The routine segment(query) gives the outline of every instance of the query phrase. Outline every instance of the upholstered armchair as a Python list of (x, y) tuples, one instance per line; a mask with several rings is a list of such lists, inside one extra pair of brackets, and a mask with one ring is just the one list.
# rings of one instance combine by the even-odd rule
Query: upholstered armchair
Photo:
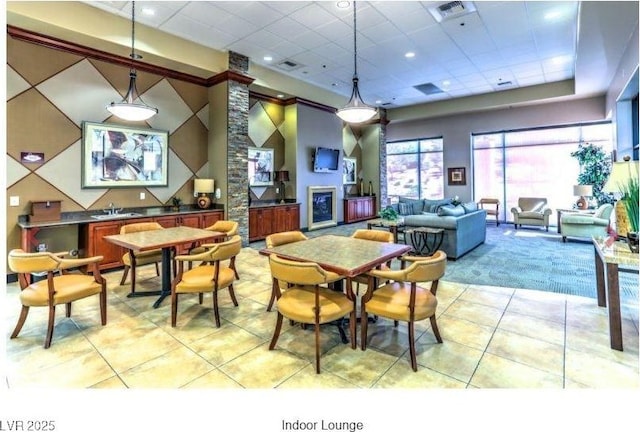
[(550, 208), (547, 205), (547, 198), (525, 197), (518, 198), (518, 206), (511, 209), (514, 219), (514, 225), (516, 229), (524, 224), (527, 225), (540, 226), (545, 227), (546, 231), (548, 231), (549, 225), (549, 218), (552, 212)]
[(610, 204), (603, 204), (592, 214), (588, 214), (583, 212), (569, 213), (563, 213), (560, 222), (560, 230), (563, 242), (566, 242), (566, 237), (580, 237), (605, 236), (610, 222), (610, 217), (614, 207)]

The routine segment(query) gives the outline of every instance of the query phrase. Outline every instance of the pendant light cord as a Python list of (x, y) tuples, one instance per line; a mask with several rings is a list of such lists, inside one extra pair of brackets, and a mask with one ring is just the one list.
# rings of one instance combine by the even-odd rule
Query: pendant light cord
[(135, 41), (135, 1), (132, 1), (132, 21), (131, 38), (132, 42), (131, 43), (131, 52), (130, 56), (132, 60), (132, 67), (133, 69), (133, 64), (135, 60), (135, 51), (134, 47)]
[(354, 0), (353, 3), (353, 23), (354, 33), (353, 37), (354, 45), (354, 78), (357, 78), (358, 74), (357, 73), (357, 50), (356, 35), (357, 31), (356, 26), (356, 1)]

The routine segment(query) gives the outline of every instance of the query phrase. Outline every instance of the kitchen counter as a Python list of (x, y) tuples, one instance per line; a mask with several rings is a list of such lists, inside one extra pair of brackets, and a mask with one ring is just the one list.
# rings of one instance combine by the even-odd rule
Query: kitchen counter
[(116, 215), (109, 215), (101, 211), (81, 212), (67, 212), (61, 214), (61, 219), (56, 221), (28, 222), (28, 215), (20, 215), (18, 221), (18, 226), (24, 229), (64, 226), (115, 220), (120, 220), (164, 216), (180, 215), (216, 211), (223, 211), (222, 205), (220, 208), (213, 207), (208, 209), (202, 209), (191, 206), (183, 206), (179, 210), (175, 210), (170, 207), (153, 207), (131, 208), (124, 209)]

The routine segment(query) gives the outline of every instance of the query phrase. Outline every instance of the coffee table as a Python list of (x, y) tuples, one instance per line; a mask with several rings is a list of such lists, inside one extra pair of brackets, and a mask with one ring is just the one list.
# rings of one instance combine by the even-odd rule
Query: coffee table
[(372, 220), (367, 221), (367, 229), (371, 229), (375, 227), (388, 229), (392, 233), (394, 237), (394, 242), (397, 243), (398, 241), (398, 232), (402, 232), (404, 225), (404, 218), (399, 218), (395, 220), (389, 220), (380, 218), (370, 219)]

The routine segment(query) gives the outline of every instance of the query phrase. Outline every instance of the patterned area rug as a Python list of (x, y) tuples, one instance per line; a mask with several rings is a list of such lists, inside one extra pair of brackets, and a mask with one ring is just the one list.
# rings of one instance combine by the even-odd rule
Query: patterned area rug
[[(503, 224), (499, 227), (487, 225), (487, 237), (484, 243), (457, 260), (448, 260), (445, 280), (462, 283), (528, 289), (596, 298), (594, 252), (592, 244), (585, 240), (569, 240), (565, 244), (552, 226), (549, 232), (535, 228), (520, 228), (516, 231), (512, 225)], [(638, 302), (638, 274), (621, 272), (619, 276), (622, 302)], [(364, 222), (305, 232), (308, 237), (330, 234), (350, 236), (356, 229), (367, 228)], [(264, 241), (250, 243), (251, 247), (257, 249), (265, 248)]]

